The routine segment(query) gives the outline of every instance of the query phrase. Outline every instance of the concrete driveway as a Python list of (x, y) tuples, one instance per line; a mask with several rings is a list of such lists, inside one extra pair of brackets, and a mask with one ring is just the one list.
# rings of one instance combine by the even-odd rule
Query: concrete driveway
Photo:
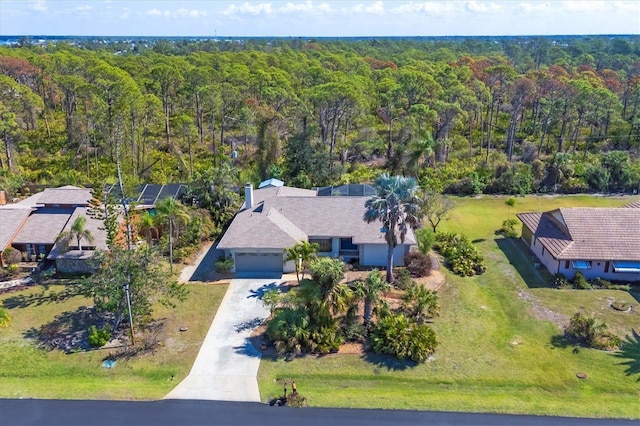
[(279, 278), (249, 278), (245, 279), (233, 279), (226, 293), (189, 374), (182, 382), (167, 395), (164, 399), (188, 399), (261, 402), (256, 376), (258, 371), (261, 355), (250, 343), (250, 333), (268, 317), (270, 311), (261, 303), (261, 297), (266, 291), (279, 286), (281, 282)]

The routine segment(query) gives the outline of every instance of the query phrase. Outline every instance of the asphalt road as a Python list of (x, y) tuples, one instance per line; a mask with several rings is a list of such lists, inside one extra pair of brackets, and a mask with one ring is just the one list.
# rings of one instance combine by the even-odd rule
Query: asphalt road
[(639, 420), (616, 420), (526, 416), (393, 410), (376, 410), (272, 407), (258, 403), (182, 400), (167, 400), (143, 402), (110, 401), (26, 400), (0, 400), (0, 425), (15, 426), (27, 425), (32, 426), (147, 425), (159, 426), (170, 425), (190, 426), (195, 425), (317, 426), (360, 425), (365, 426), (388, 425), (400, 426), (405, 425), (471, 425), (475, 426), (528, 425), (536, 426), (569, 425), (588, 426), (592, 425), (639, 426)]

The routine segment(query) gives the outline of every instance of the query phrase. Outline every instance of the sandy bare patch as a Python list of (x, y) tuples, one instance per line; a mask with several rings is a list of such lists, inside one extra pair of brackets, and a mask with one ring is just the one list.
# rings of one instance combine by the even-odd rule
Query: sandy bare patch
[(552, 322), (562, 329), (565, 329), (569, 324), (569, 316), (555, 312), (544, 306), (530, 293), (523, 290), (519, 290), (518, 295), (523, 300), (530, 302), (533, 315), (538, 319)]

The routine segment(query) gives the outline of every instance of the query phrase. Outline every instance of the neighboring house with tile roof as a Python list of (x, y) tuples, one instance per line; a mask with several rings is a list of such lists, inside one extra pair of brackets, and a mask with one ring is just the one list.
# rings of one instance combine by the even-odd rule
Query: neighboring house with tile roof
[[(90, 189), (71, 186), (65, 186), (57, 188), (49, 188), (18, 203), (0, 206), (0, 245), (3, 250), (9, 245), (23, 253), (27, 260), (35, 261), (45, 258), (56, 262), (57, 270), (61, 272), (75, 272), (86, 273), (94, 270), (87, 260), (98, 250), (106, 249), (106, 232), (101, 221), (93, 217), (89, 203), (93, 196)], [(72, 240), (69, 247), (63, 248), (58, 238), (61, 234), (70, 230), (73, 223), (81, 214), (87, 218), (85, 229), (89, 230), (94, 238), (94, 242), (90, 244), (86, 240), (82, 251), (74, 250), (74, 245), (78, 243)]]
[(560, 273), (570, 279), (579, 271), (588, 279), (599, 277), (610, 280), (640, 281), (640, 205), (633, 203), (623, 208), (561, 208), (541, 213), (521, 213), (516, 216), (522, 221), (522, 239), (530, 248), (540, 262), (553, 274)]
[(19, 208), (10, 208), (7, 207), (0, 209), (0, 267), (4, 267), (7, 266), (3, 255), (4, 250), (11, 246), (11, 243), (27, 220), (31, 212), (31, 209)]
[[(339, 258), (365, 266), (386, 267), (387, 246), (380, 222), (366, 223), (363, 219), (366, 202), (370, 197), (327, 197), (317, 196), (317, 191), (283, 186), (278, 187), (270, 186), (255, 190), (248, 184), (245, 188), (245, 202), (218, 244), (217, 248), (225, 251), (225, 255), (234, 259), (234, 272), (290, 272), (296, 269), (293, 262), (284, 262), (284, 249), (292, 246), (301, 241), (315, 242), (320, 245), (319, 255)], [(405, 255), (411, 246), (416, 244), (415, 236), (411, 230), (406, 236), (404, 244), (399, 244), (394, 251), (394, 265), (403, 265)]]

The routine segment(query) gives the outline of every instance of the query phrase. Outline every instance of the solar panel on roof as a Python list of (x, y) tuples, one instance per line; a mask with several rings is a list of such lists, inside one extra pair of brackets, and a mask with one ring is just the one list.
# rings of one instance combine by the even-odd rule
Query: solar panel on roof
[(152, 205), (156, 202), (156, 198), (157, 198), (162, 189), (162, 185), (146, 185), (144, 190), (139, 199), (139, 203), (147, 205)]

